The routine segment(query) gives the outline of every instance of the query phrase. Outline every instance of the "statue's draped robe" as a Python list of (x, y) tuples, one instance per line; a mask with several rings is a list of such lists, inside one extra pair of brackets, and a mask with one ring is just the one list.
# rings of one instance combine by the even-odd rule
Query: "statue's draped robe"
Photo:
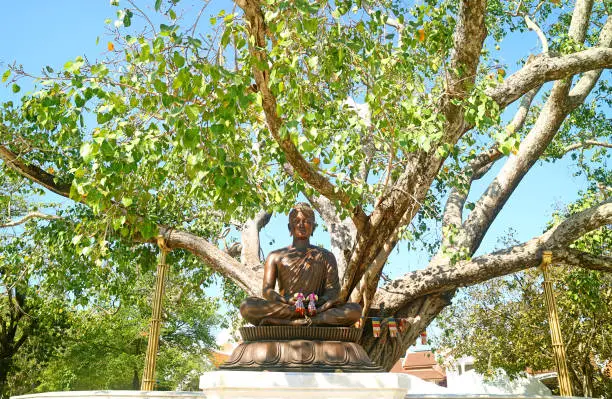
[(279, 293), (287, 299), (291, 297), (296, 293), (300, 292), (307, 296), (311, 293), (315, 293), (320, 298), (319, 302), (337, 297), (339, 290), (339, 282), (336, 262), (332, 259), (333, 255), (328, 251), (324, 249), (316, 247), (312, 247), (302, 253), (298, 251), (291, 251), (285, 256), (277, 267), (277, 278)]
[[(288, 300), (293, 297), (295, 293), (303, 293), (305, 297), (314, 292), (318, 297), (317, 306), (321, 306), (326, 301), (337, 298), (340, 288), (338, 273), (334, 256), (331, 252), (319, 247), (313, 246), (303, 251), (292, 249), (286, 249), (281, 259), (276, 265), (276, 274), (279, 294)], [(272, 302), (258, 297), (248, 297), (241, 307), (241, 314), (246, 320), (255, 325), (259, 325), (262, 320), (267, 318), (274, 319), (293, 319), (299, 317), (292, 305), (278, 302)], [(325, 312), (325, 320), (333, 321), (332, 325), (352, 325), (356, 321), (354, 317), (356, 308), (359, 313), (360, 305), (353, 303), (347, 303), (334, 306)]]

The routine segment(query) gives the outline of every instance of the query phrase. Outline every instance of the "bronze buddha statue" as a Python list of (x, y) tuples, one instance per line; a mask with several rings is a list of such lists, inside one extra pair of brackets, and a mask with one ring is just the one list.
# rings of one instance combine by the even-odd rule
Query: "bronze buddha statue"
[[(314, 212), (308, 204), (298, 203), (290, 212), (288, 228), (294, 240), (290, 246), (273, 251), (265, 260), (262, 293), (263, 298), (249, 297), (241, 304), (240, 311), (244, 319), (255, 325), (239, 328), (244, 341), (235, 349), (227, 362), (219, 367), (225, 370), (247, 370), (325, 372), (382, 372), (382, 368), (373, 363), (358, 342), (363, 329), (351, 327), (360, 319), (362, 308), (358, 303), (345, 303), (339, 299), (340, 287), (336, 259), (330, 251), (310, 244), (310, 238), (316, 226)], [(278, 283), (278, 291), (274, 290)]]
[[(310, 244), (310, 238), (316, 226), (314, 212), (307, 203), (299, 203), (290, 211), (288, 227), (293, 240), (291, 245), (271, 252), (264, 263), (264, 277), (262, 291), (263, 298), (249, 297), (241, 304), (240, 311), (244, 319), (255, 325), (281, 325), (350, 326), (357, 322), (361, 315), (361, 306), (356, 303), (344, 303), (338, 299), (340, 287), (336, 259), (330, 251)], [(299, 301), (308, 300), (316, 302), (315, 306), (311, 304), (308, 313)], [(278, 282), (278, 293), (274, 288)]]

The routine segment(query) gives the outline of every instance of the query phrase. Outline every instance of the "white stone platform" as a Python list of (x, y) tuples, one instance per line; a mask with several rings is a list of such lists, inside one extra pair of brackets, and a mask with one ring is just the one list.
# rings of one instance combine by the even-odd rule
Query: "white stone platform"
[(200, 387), (208, 399), (249, 399), (262, 398), (279, 399), (283, 398), (302, 399), (344, 398), (349, 399), (365, 398), (370, 399), (403, 399), (408, 393), (424, 395), (444, 393), (445, 389), (434, 384), (406, 374), (384, 373), (318, 373), (239, 371), (218, 371), (206, 373), (200, 377)]
[(262, 398), (279, 399), (323, 399), (327, 398), (366, 399), (482, 399), (490, 398), (497, 399), (550, 399), (550, 396), (541, 396), (473, 394), (449, 394), (447, 389), (406, 374), (384, 373), (310, 373), (286, 372), (223, 371), (205, 373), (201, 376), (200, 383), (201, 392), (149, 391), (127, 391), (113, 390), (53, 392), (15, 396), (10, 399), (258, 399)]
[(68, 391), (50, 392), (17, 396), (12, 396), (11, 399), (204, 399), (207, 397), (201, 392), (158, 391), (113, 390), (99, 390), (97, 391)]

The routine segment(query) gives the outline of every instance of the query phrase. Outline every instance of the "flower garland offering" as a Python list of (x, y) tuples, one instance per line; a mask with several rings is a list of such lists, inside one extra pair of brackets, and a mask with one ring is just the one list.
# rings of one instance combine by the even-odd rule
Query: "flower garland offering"
[(301, 293), (297, 293), (294, 295), (295, 301), (296, 299), (295, 306), (295, 310), (298, 315), (302, 317), (305, 315), (305, 309), (303, 301), (305, 299), (303, 294)]
[[(316, 308), (316, 303), (318, 300), (318, 296), (314, 293), (309, 294), (306, 298), (303, 293), (298, 292), (294, 294), (293, 298), (295, 302), (295, 312), (301, 317), (305, 317), (307, 313), (307, 315), (311, 317), (315, 316), (317, 311)], [(308, 302), (308, 306), (306, 310), (304, 303), (305, 301)]]
[(311, 318), (312, 317), (316, 315), (316, 303), (318, 299), (317, 295), (313, 293), (311, 293), (308, 297), (308, 303), (309, 301), (308, 308), (308, 314)]

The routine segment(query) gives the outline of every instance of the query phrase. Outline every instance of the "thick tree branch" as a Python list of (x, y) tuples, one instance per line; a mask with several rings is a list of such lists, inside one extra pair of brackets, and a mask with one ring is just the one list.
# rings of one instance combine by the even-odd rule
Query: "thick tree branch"
[[(478, 201), (475, 208), (464, 223), (462, 234), (461, 245), (467, 247), (471, 254), (475, 251), (495, 217), (524, 176), (542, 154), (554, 137), (567, 115), (579, 104), (574, 102), (570, 103), (568, 96), (570, 83), (567, 79), (556, 82), (546, 103), (532, 129), (522, 142), (516, 156), (511, 155), (501, 171)], [(600, 33), (600, 45), (611, 45), (608, 41), (612, 39), (612, 24), (606, 23), (605, 29)], [(572, 16), (584, 25), (584, 4)], [(612, 63), (612, 48), (594, 48), (580, 53), (592, 51), (607, 51)], [(577, 36), (581, 31), (578, 27), (574, 27), (574, 31)], [(584, 41), (584, 37), (576, 36), (575, 41)], [(577, 56), (576, 53), (562, 58)], [(583, 93), (582, 100), (587, 96)], [(588, 0), (579, 3), (588, 3)]]
[(455, 100), (465, 98), (472, 88), (476, 75), (483, 44), (487, 34), (485, 22), (486, 0), (469, 1), (463, 0), (460, 5), (458, 17), (453, 36), (453, 49), (450, 60), (450, 71), (447, 80), (447, 95), (443, 98), (440, 111), (445, 117), (446, 123), (443, 141), (454, 143), (465, 130), (464, 112), (461, 106), (457, 104)]
[[(575, 107), (584, 101), (595, 85), (601, 75), (602, 69), (590, 71), (584, 74), (570, 91), (569, 96), (569, 103)], [(612, 18), (608, 17), (606, 22), (600, 34), (600, 35), (597, 47), (612, 47)]]
[[(450, 231), (447, 230), (453, 226), (459, 229), (463, 222), (462, 217), (464, 206), (468, 196), (471, 185), (475, 181), (483, 177), (495, 162), (501, 158), (503, 154), (499, 150), (497, 145), (496, 145), (477, 155), (465, 168), (463, 174), (467, 177), (466, 185), (466, 189), (453, 188), (450, 192), (446, 204), (443, 216), (443, 244), (441, 250), (434, 259), (437, 261), (442, 255), (442, 248), (448, 248), (450, 245), (449, 239)], [(524, 95), (520, 105), (512, 120), (506, 127), (506, 132), (511, 135), (522, 128), (526, 119), (533, 100), (541, 87), (539, 87), (530, 91)]]
[(577, 74), (593, 70), (612, 67), (612, 48), (591, 48), (575, 53), (558, 57), (550, 57), (542, 54), (535, 57), (520, 70), (510, 76), (500, 85), (485, 92), (489, 96), (503, 108), (518, 99), (525, 93), (549, 81), (567, 78)]
[(469, 253), (473, 253), (480, 244), (489, 227), (514, 190), (528, 171), (542, 154), (560, 127), (567, 114), (566, 108), (551, 96), (545, 105), (530, 133), (524, 138), (516, 155), (511, 154), (499, 173), (478, 201), (462, 227), (460, 245), (469, 249)]
[(242, 264), (251, 268), (261, 266), (260, 251), (261, 251), (259, 234), (261, 230), (269, 221), (271, 217), (271, 214), (263, 210), (262, 210), (256, 214), (254, 218), (244, 223), (241, 228), (241, 262)]
[(569, 29), (568, 36), (573, 39), (577, 43), (584, 43), (588, 29), (594, 0), (577, 0), (575, 4)]
[[(341, 292), (342, 299), (347, 299), (370, 264), (385, 251), (384, 246), (393, 241), (395, 233), (402, 219), (409, 209), (416, 214), (433, 180), (437, 174), (444, 160), (443, 158), (425, 151), (416, 152), (405, 156), (405, 168), (391, 190), (380, 197), (365, 229), (366, 234), (359, 235), (345, 275)], [(453, 38), (454, 44), (449, 70), (445, 84), (445, 94), (440, 100), (439, 111), (445, 118), (444, 132), (441, 141), (454, 143), (467, 129), (462, 106), (456, 100), (464, 99), (472, 89), (486, 32), (484, 20), (486, 0), (462, 0), (460, 5)]]
[(600, 256), (595, 256), (585, 252), (574, 249), (568, 248), (566, 249), (562, 249), (555, 251), (554, 256), (555, 260), (565, 265), (612, 273), (612, 257)]
[[(454, 100), (466, 98), (474, 83), (483, 43), (486, 36), (486, 27), (484, 21), (486, 6), (486, 0), (471, 1), (463, 0), (460, 5), (459, 14), (453, 37), (454, 43), (446, 85), (446, 95), (441, 99), (440, 111), (444, 116), (446, 121), (443, 141), (453, 143), (467, 130), (462, 107)], [(437, 164), (432, 164), (431, 156), (424, 156), (415, 155), (407, 158), (406, 168), (391, 191), (388, 201), (395, 203), (399, 201), (408, 202), (406, 194), (412, 192), (409, 185), (416, 180), (414, 176), (422, 172), (416, 169), (415, 164), (425, 165), (437, 171), (443, 160), (437, 159)], [(383, 214), (377, 215), (375, 210), (371, 219), (381, 219), (389, 216)], [(407, 207), (399, 209), (399, 217), (403, 217)], [(376, 224), (377, 220), (374, 220), (372, 224)]]
[(363, 315), (366, 316), (370, 308), (373, 304), (373, 299), (385, 264), (391, 252), (398, 242), (399, 229), (409, 223), (414, 217), (419, 210), (419, 206), (414, 206), (405, 213), (396, 229), (390, 237), (386, 239), (380, 251), (371, 263), (366, 269), (351, 298), (353, 302), (363, 302)]
[(4, 224), (0, 224), (0, 228), (5, 228), (14, 227), (23, 224), (29, 220), (37, 218), (48, 220), (59, 220), (63, 218), (59, 216), (47, 214), (36, 211), (28, 214), (18, 220), (9, 222)]
[[(580, 259), (586, 260), (586, 256), (582, 258), (574, 251), (568, 251), (567, 246), (583, 235), (602, 226), (612, 223), (612, 201), (607, 201), (597, 206), (571, 216), (542, 235), (516, 246), (452, 265), (448, 263), (413, 272), (406, 275), (381, 288), (377, 294), (376, 302), (384, 301), (388, 309), (399, 309), (413, 299), (424, 295), (452, 290), (458, 287), (468, 286), (525, 269), (538, 266), (541, 262), (541, 251), (550, 249), (553, 253), (553, 261), (573, 261), (576, 265)], [(585, 268), (612, 272), (612, 266), (606, 257), (594, 263), (583, 262), (579, 265)], [(560, 256), (555, 255), (558, 251)]]
[[(572, 15), (568, 32), (568, 37), (576, 43), (579, 44), (583, 44), (585, 40), (587, 30), (589, 25), (589, 21), (593, 4), (593, 0), (576, 0)], [(568, 77), (568, 78), (556, 81), (551, 91), (550, 98), (559, 100), (566, 104), (567, 102), (567, 98), (572, 82), (573, 76)], [(598, 68), (590, 68), (593, 69), (600, 69)]]
[(164, 227), (159, 227), (159, 233), (165, 238), (167, 246), (172, 249), (177, 248), (184, 249), (194, 254), (208, 265), (214, 270), (230, 278), (250, 296), (261, 295), (258, 289), (252, 287), (261, 287), (261, 281), (263, 281), (263, 273), (261, 268), (253, 268), (245, 266), (217, 247), (206, 240), (191, 233), (170, 228)]
[(564, 220), (563, 222), (547, 231), (542, 237), (546, 244), (546, 249), (564, 248), (585, 234), (607, 224), (612, 224), (612, 198), (598, 205), (571, 216)]
[[(560, 57), (550, 58), (545, 53), (533, 59), (520, 70), (511, 76), (501, 85), (487, 92), (502, 108), (519, 98), (521, 94), (532, 87), (539, 86), (548, 81), (557, 80), (552, 92), (551, 97), (565, 98), (571, 84), (571, 77), (579, 73), (610, 67), (612, 63), (612, 50), (594, 48)], [(573, 12), (568, 33), (569, 38), (580, 45), (584, 43), (594, 0), (577, 0)]]
[(450, 83), (449, 90), (451, 94), (457, 95), (466, 94), (467, 90), (474, 78), (479, 61), (483, 43), (486, 36), (485, 16), (486, 10), (486, 1), (482, 0), (476, 1), (471, 1), (463, 0), (461, 3), (456, 27), (453, 36), (453, 51), (451, 55), (450, 65), (454, 75)]
[(37, 166), (26, 163), (17, 155), (4, 146), (0, 146), (0, 157), (5, 163), (9, 167), (22, 176), (48, 189), (48, 190), (65, 197), (69, 197), (71, 184), (58, 182), (56, 177)]
[(330, 200), (322, 196), (309, 196), (308, 199), (320, 215), (326, 225), (330, 236), (331, 246), (331, 250), (337, 260), (338, 274), (342, 279), (346, 270), (347, 261), (353, 248), (354, 243), (357, 232), (354, 224), (351, 219), (347, 218), (342, 220), (336, 210), (336, 208)]
[(244, 11), (247, 22), (247, 28), (252, 39), (248, 41), (250, 54), (256, 61), (253, 66), (252, 70), (259, 91), (262, 97), (262, 105), (266, 118), (268, 129), (283, 151), (288, 161), (299, 175), (303, 179), (321, 194), (333, 201), (338, 201), (350, 212), (354, 222), (358, 229), (362, 229), (368, 219), (360, 206), (354, 207), (350, 206), (350, 198), (345, 192), (334, 185), (304, 158), (293, 143), (289, 134), (282, 136), (281, 130), (283, 122), (277, 111), (277, 101), (269, 86), (269, 71), (270, 65), (266, 50), (267, 46), (266, 39), (266, 27), (264, 17), (258, 0), (237, 0), (236, 4)]
[[(448, 244), (448, 239), (445, 239), (448, 235), (445, 230), (454, 226), (457, 228), (462, 225), (462, 219), (463, 209), (469, 193), (468, 189), (465, 189), (453, 187), (450, 192), (445, 207), (442, 220), (442, 228), (443, 240), (442, 247)], [(470, 180), (469, 184), (471, 184), (472, 179), (468, 179)]]
[[(447, 78), (446, 89), (447, 95), (442, 98), (439, 111), (445, 116), (446, 123), (443, 142), (455, 142), (457, 138), (467, 130), (463, 110), (454, 100), (465, 98), (474, 83), (483, 43), (486, 36), (486, 27), (484, 21), (486, 5), (486, 0), (472, 1), (463, 0), (461, 4), (457, 23), (453, 37), (454, 44), (450, 63), (449, 74)], [(394, 186), (387, 198), (379, 200), (380, 207), (385, 207), (385, 202), (396, 204), (402, 202), (409, 204), (411, 195), (406, 195), (415, 191), (410, 189), (414, 182), (422, 179), (414, 178), (422, 172), (414, 165), (424, 165), (437, 172), (442, 160), (436, 158), (437, 163), (432, 165), (431, 156), (415, 154), (407, 157), (406, 168)], [(372, 214), (371, 221), (373, 226), (390, 216), (384, 212), (376, 210)], [(395, 215), (397, 220), (405, 214), (407, 206), (395, 210)]]

